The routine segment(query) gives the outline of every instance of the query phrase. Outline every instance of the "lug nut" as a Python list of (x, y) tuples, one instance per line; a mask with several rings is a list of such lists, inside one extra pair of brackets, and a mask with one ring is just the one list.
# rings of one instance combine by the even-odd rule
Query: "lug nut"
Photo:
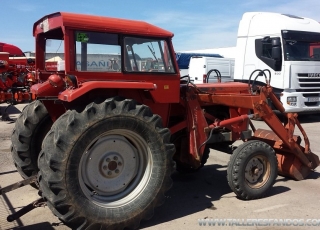
[(122, 166), (122, 163), (120, 162), (118, 162), (118, 166)]
[(108, 167), (105, 165), (104, 167), (103, 165), (103, 170), (107, 170)]
[(108, 158), (105, 160), (108, 162), (110, 162), (110, 159)]
[(119, 173), (119, 170), (117, 169), (116, 168), (115, 173)]
[(112, 175), (112, 172), (110, 171), (109, 170), (108, 175)]
[(118, 160), (118, 157), (116, 156), (115, 155), (113, 159), (115, 160)]

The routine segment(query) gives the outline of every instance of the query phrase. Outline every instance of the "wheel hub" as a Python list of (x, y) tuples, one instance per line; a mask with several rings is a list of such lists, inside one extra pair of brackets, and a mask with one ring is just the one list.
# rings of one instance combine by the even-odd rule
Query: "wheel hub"
[(255, 157), (256, 158), (252, 158), (248, 163), (245, 169), (245, 176), (246, 180), (250, 183), (256, 183), (260, 180), (260, 176), (263, 174), (264, 170), (264, 165), (262, 161), (261, 163), (261, 159), (259, 159)]
[(123, 191), (130, 183), (136, 175), (139, 167), (137, 150), (127, 139), (122, 136), (116, 135), (109, 135), (101, 138), (89, 148), (89, 150), (85, 153), (85, 157), (82, 162), (81, 173), (85, 184), (94, 194), (103, 195), (112, 195)]
[(105, 176), (107, 178), (114, 178), (120, 175), (121, 175), (122, 172), (124, 167), (123, 164), (124, 160), (123, 159), (119, 153), (107, 153), (105, 157), (102, 158), (100, 163), (99, 164), (101, 169), (100, 170), (101, 174)]

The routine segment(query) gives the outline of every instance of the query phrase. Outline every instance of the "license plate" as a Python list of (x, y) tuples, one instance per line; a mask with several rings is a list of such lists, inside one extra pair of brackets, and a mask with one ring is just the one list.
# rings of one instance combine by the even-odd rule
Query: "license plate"
[(316, 102), (320, 101), (320, 97), (310, 97), (309, 99), (308, 97), (308, 102)]

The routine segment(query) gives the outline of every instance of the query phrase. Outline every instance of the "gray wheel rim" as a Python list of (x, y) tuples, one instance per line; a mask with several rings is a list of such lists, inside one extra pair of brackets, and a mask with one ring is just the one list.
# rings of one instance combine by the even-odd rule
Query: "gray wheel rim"
[(150, 149), (145, 140), (139, 135), (133, 131), (122, 129), (116, 129), (104, 133), (93, 140), (84, 152), (81, 158), (79, 167), (78, 176), (81, 189), (87, 198), (92, 202), (102, 207), (113, 208), (122, 206), (131, 202), (139, 196), (146, 187), (151, 177), (153, 161)]

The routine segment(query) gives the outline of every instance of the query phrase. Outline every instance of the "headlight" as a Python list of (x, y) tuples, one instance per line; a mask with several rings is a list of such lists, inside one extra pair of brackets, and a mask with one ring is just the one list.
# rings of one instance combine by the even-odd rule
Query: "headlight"
[(297, 97), (295, 96), (289, 96), (291, 97), (287, 97), (287, 104), (291, 106), (296, 106), (297, 104)]
[(297, 102), (297, 97), (293, 96), (289, 97), (287, 97), (287, 102)]

